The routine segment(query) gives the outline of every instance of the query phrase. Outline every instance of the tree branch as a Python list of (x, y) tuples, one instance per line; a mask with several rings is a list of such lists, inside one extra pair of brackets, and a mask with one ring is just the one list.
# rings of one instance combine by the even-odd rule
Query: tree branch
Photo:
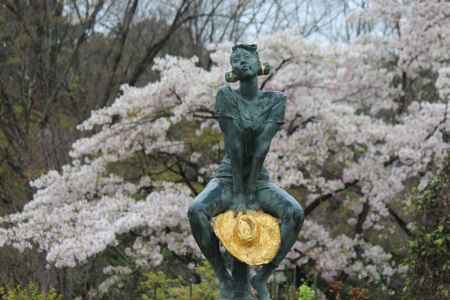
[(307, 206), (306, 206), (304, 210), (305, 216), (307, 216), (310, 214), (319, 206), (324, 202), (334, 197), (335, 194), (346, 190), (351, 187), (355, 186), (360, 181), (356, 180), (355, 180), (353, 181), (345, 184), (343, 188), (337, 190), (330, 193), (325, 194), (317, 198), (311, 203)]
[(153, 61), (156, 56), (159, 52), (164, 46), (173, 34), (181, 25), (193, 17), (190, 17), (182, 19), (188, 10), (192, 2), (187, 0), (183, 0), (177, 11), (172, 23), (169, 28), (165, 35), (154, 44), (147, 47), (146, 51), (144, 56), (132, 74), (130, 78), (129, 83), (131, 86), (135, 86), (140, 77), (144, 73), (147, 68)]
[(130, 8), (127, 7), (127, 10), (125, 14), (123, 24), (121, 25), (120, 32), (121, 32), (119, 42), (119, 48), (116, 53), (113, 59), (113, 65), (110, 77), (109, 78), (104, 97), (99, 106), (102, 107), (108, 104), (109, 99), (115, 83), (115, 79), (119, 65), (122, 59), (126, 41), (129, 33), (131, 23), (134, 18), (140, 0), (133, 0)]

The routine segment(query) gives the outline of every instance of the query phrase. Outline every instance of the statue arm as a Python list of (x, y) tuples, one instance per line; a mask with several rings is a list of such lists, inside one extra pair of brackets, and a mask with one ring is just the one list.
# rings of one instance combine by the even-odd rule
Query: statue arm
[(220, 127), (224, 135), (224, 139), (225, 149), (231, 161), (233, 186), (233, 193), (236, 198), (243, 199), (244, 190), (243, 167), (243, 150), (240, 131), (234, 121), (234, 117), (230, 105), (232, 105), (231, 101), (228, 101), (227, 97), (231, 97), (222, 89), (220, 89), (217, 94), (216, 99), (216, 110)]
[(248, 184), (249, 191), (254, 193), (256, 189), (256, 183), (257, 177), (260, 172), (263, 165), (265, 159), (270, 148), (271, 142), (276, 133), (280, 130), (282, 124), (284, 119), (286, 102), (286, 97), (284, 94), (280, 94), (276, 104), (275, 104), (272, 112), (265, 124), (262, 131), (256, 138), (256, 143), (255, 152), (252, 158), (250, 173)]

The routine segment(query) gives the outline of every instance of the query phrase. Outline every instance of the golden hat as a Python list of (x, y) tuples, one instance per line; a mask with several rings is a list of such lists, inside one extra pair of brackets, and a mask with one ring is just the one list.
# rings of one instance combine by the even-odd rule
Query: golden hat
[(249, 265), (255, 266), (265, 264), (271, 261), (277, 253), (281, 243), (280, 230), (278, 219), (260, 210), (254, 211), (237, 212), (229, 210), (216, 216), (213, 220), (213, 228), (216, 235), (222, 243), (226, 250), (232, 255), (241, 261)]

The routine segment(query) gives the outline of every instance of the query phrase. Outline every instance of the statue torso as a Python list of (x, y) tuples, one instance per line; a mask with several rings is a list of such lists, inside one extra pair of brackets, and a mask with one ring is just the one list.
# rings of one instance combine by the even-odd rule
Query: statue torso
[[(255, 145), (256, 138), (262, 131), (268, 122), (282, 122), (280, 110), (285, 108), (284, 95), (279, 92), (271, 92), (263, 91), (259, 92), (257, 98), (253, 100), (246, 100), (236, 91), (228, 87), (224, 87), (219, 90), (216, 103), (216, 112), (219, 118), (228, 118), (232, 119), (234, 124), (239, 130), (240, 136), (236, 138), (233, 142), (241, 142), (244, 154), (244, 162), (250, 165), (251, 157), (255, 150)], [(216, 177), (221, 177), (232, 178), (230, 155), (228, 153), (230, 147), (225, 143), (224, 147), (225, 155), (216, 173)], [(267, 170), (263, 167), (258, 177), (259, 180), (269, 180)], [(249, 171), (249, 167), (244, 166), (244, 170)], [(248, 175), (244, 173), (244, 178)]]

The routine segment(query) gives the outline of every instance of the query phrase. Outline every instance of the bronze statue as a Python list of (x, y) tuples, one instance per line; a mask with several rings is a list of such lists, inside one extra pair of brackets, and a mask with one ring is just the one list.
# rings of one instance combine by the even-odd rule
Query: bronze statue
[[(233, 47), (230, 59), (232, 70), (225, 75), (228, 82), (239, 81), (239, 89), (235, 90), (228, 86), (220, 88), (216, 97), (216, 112), (220, 127), (224, 135), (224, 145), (225, 155), (214, 177), (196, 198), (190, 208), (188, 214), (193, 235), (204, 255), (211, 264), (220, 283), (220, 300), (252, 300), (251, 287), (255, 289), (258, 300), (271, 300), (266, 284), (269, 277), (286, 255), (296, 240), (304, 219), (303, 209), (291, 195), (271, 182), (263, 163), (269, 150), (272, 139), (283, 123), (287, 97), (281, 92), (259, 90), (257, 76), (269, 74), (269, 66), (260, 62), (256, 45), (240, 44)], [(230, 274), (220, 249), (220, 239), (232, 261)], [(249, 265), (257, 266), (254, 275), (250, 278)]]

